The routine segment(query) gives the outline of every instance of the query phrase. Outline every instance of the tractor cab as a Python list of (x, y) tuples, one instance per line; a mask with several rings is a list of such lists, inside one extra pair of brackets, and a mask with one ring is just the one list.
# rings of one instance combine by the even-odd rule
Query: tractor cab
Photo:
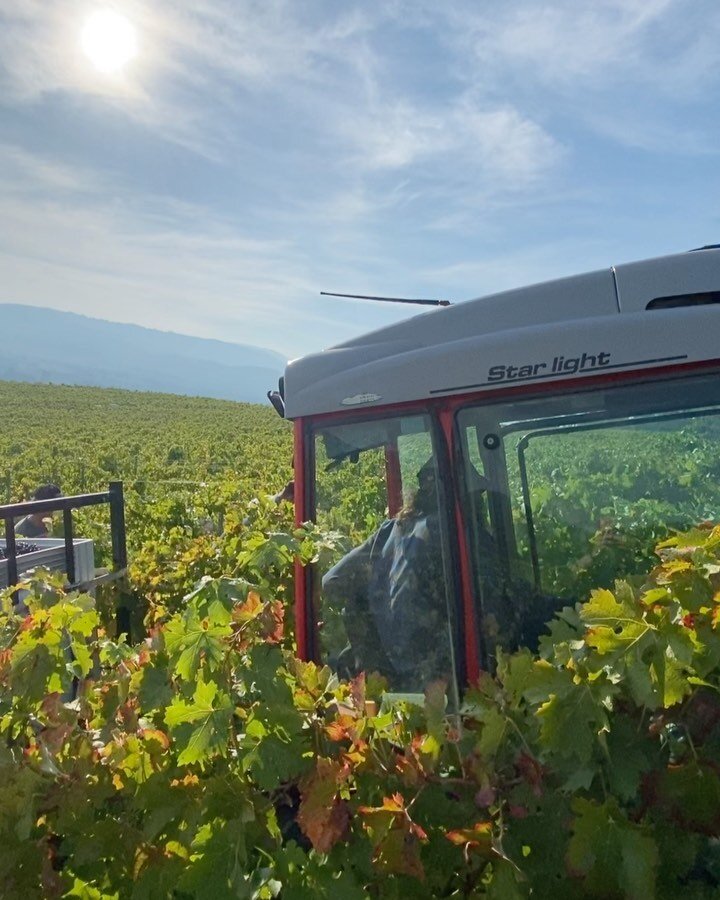
[(332, 664), (343, 676), (378, 670), (392, 691), (417, 692), (438, 678), (459, 689), (496, 664), (498, 651), (537, 646), (553, 613), (586, 598), (594, 587), (612, 587), (617, 579), (639, 578), (653, 566), (655, 544), (675, 531), (720, 517), (720, 250), (709, 249), (622, 266), (492, 296), (433, 311), (289, 364), (284, 379), (284, 413), (295, 422), (295, 497), (297, 522), (312, 520), (340, 536), (335, 557), (298, 572), (296, 620), (300, 655)]

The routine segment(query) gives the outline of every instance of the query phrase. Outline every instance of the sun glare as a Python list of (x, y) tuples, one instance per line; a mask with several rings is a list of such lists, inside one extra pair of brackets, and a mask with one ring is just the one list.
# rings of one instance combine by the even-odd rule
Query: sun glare
[(137, 41), (135, 28), (127, 18), (111, 10), (97, 11), (89, 17), (82, 31), (81, 40), (83, 51), (98, 70), (105, 73), (119, 72), (137, 54)]

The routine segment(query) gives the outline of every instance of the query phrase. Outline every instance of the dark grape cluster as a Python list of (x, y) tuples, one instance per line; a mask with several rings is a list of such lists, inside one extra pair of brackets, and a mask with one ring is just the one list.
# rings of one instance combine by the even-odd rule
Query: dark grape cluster
[[(16, 542), (16, 555), (18, 556), (39, 551), (41, 549), (38, 545), (28, 542), (18, 541), (20, 542)], [(4, 547), (0, 547), (0, 559), (7, 559), (7, 552)]]

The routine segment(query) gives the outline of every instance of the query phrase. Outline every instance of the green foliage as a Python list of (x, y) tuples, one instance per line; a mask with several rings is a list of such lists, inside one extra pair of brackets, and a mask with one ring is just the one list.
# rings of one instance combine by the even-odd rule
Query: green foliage
[[(593, 587), (610, 587), (619, 572), (641, 575), (652, 565), (655, 545), (672, 529), (684, 530), (699, 522), (716, 517), (720, 502), (720, 463), (716, 417), (711, 415), (670, 425), (621, 426), (534, 437), (525, 453), (539, 557), (542, 561), (543, 589), (567, 597), (585, 597)], [(507, 439), (507, 456), (517, 531), (527, 556), (527, 540), (515, 435)]]
[[(203, 574), (228, 574), (216, 560), (218, 548), (230, 556), (249, 511), (246, 505), (264, 490), (273, 495), (291, 478), (292, 430), (271, 408), (227, 401), (96, 388), (0, 382), (0, 406), (3, 410), (3, 427), (0, 431), (0, 503), (25, 500), (40, 483), (58, 482), (67, 495), (105, 490), (110, 479), (124, 481), (129, 557), (134, 562), (132, 574), (138, 592), (152, 604), (183, 596)], [(75, 533), (95, 540), (97, 565), (111, 564), (109, 519), (106, 506), (74, 512)], [(291, 507), (285, 503), (275, 517), (277, 531), (291, 525)]]
[[(365, 676), (343, 683), (327, 668), (295, 659), (283, 605), (269, 589), (236, 578), (205, 579), (175, 612), (166, 611), (145, 641), (131, 647), (108, 638), (91, 596), (64, 594), (58, 582), (41, 578), (25, 585), (27, 614), (5, 592), (0, 620), (0, 842), (0, 872), (5, 897), (259, 898), (288, 897), (666, 898), (716, 896), (720, 885), (720, 766), (720, 632), (720, 526), (673, 537), (658, 547), (658, 561), (650, 575), (593, 592), (588, 602), (558, 616), (536, 657), (527, 651), (501, 656), (496, 676), (486, 674), (466, 693), (461, 710), (445, 710), (445, 684), (428, 685), (424, 708), (404, 702), (382, 705), (382, 682)], [(282, 541), (270, 534), (263, 558), (273, 558), (275, 544), (310, 556), (322, 552), (322, 536), (286, 533)]]
[[(428, 685), (424, 705), (383, 701), (383, 681), (369, 674), (344, 683), (329, 669), (294, 657), (291, 603), (294, 562), (335, 559), (356, 529), (369, 530), (386, 515), (380, 456), (361, 458), (352, 480), (333, 468), (322, 479), (328, 515), (322, 526), (293, 527), (291, 507), (267, 500), (290, 476), (290, 429), (270, 411), (223, 402), (85, 389), (0, 384), (6, 423), (0, 439), (0, 484), (17, 500), (42, 481), (60, 480), (67, 492), (99, 489), (113, 476), (125, 480), (133, 588), (145, 603), (147, 637), (132, 646), (116, 641), (106, 602), (63, 591), (59, 581), (39, 576), (26, 585), (25, 610), (3, 595), (0, 624), (0, 881), (5, 898), (318, 898), (659, 898), (712, 898), (720, 893), (720, 528), (701, 527), (656, 545), (672, 524), (685, 526), (708, 515), (700, 503), (720, 475), (700, 433), (651, 436), (642, 471), (619, 437), (604, 433), (605, 448), (586, 435), (563, 459), (554, 451), (532, 459), (541, 556), (558, 591), (568, 582), (567, 559), (577, 560), (601, 522), (591, 560), (569, 580), (587, 587), (586, 603), (559, 613), (537, 653), (500, 654), (497, 671), (466, 691), (461, 709), (445, 709), (446, 684)], [(107, 524), (82, 512), (76, 529), (107, 547)], [(604, 482), (609, 476), (626, 491), (618, 508), (608, 509)], [(647, 498), (658, 482), (681, 516)], [(623, 531), (622, 545), (601, 534), (606, 515)], [(618, 569), (632, 575), (614, 584)]]

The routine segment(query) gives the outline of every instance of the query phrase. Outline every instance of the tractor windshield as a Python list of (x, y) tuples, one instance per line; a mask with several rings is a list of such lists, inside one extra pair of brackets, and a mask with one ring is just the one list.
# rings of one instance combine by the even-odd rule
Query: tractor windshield
[(466, 517), (486, 649), (492, 658), (496, 647), (535, 643), (554, 609), (586, 598), (593, 587), (612, 587), (616, 579), (640, 576), (653, 566), (655, 544), (677, 530), (720, 520), (720, 379), (713, 374), (547, 396), (462, 409), (457, 418), (464, 455)]
[(326, 529), (340, 535), (341, 550), (315, 572), (313, 601), (319, 625), (320, 656), (346, 677), (362, 671), (377, 672), (387, 679), (389, 691), (419, 693), (430, 681), (441, 679), (455, 685), (455, 617), (448, 590), (452, 582), (444, 498), (444, 469), (438, 457), (430, 419), (422, 414), (328, 426), (314, 432), (316, 521)]

